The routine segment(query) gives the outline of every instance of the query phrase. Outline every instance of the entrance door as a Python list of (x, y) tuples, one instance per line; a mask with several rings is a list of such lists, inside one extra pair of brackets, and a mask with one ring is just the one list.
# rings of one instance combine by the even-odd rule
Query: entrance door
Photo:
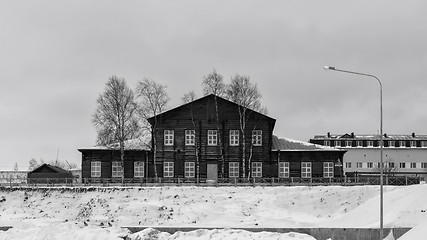
[(217, 181), (218, 175), (218, 168), (217, 164), (207, 164), (207, 180), (210, 180)]

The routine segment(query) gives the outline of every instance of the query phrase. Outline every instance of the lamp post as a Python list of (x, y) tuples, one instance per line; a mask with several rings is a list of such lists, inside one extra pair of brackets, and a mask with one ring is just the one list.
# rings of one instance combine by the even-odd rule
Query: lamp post
[(380, 79), (373, 75), (364, 73), (356, 72), (345, 70), (338, 69), (334, 67), (330, 66), (325, 66), (324, 69), (327, 70), (342, 72), (344, 73), (360, 75), (374, 78), (378, 81), (380, 89), (380, 168), (379, 166), (380, 172), (380, 239), (382, 240), (384, 239), (383, 232), (383, 166), (383, 117), (382, 96), (382, 84), (380, 80)]

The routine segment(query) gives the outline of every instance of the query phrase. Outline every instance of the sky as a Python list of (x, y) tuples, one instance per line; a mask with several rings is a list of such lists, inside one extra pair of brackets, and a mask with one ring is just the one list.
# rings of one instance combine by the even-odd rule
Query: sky
[(347, 70), (373, 74), (383, 82), (384, 132), (390, 134), (427, 134), (427, 96), (426, 91), (427, 39), (427, 2), (420, 0), (339, 1), (293, 0), (284, 1), (226, 0), (139, 1), (85, 0), (64, 1), (44, 0), (35, 1), (7, 0), (0, 2), (0, 122), (0, 170), (11, 170), (16, 162), (21, 170), (27, 169), (30, 159), (49, 161), (57, 159), (81, 165), (81, 156), (77, 148), (95, 146), (96, 132), (91, 120), (96, 107), (96, 100), (103, 91), (110, 76), (116, 75), (125, 79), (129, 87), (134, 88), (145, 77), (166, 85), (170, 100), (169, 109), (180, 105), (182, 96), (192, 89), (202, 97), (202, 78), (214, 69), (223, 76), (226, 84), (234, 74), (246, 74), (257, 85), (262, 95), (262, 104), (268, 108), (268, 115), (276, 119), (274, 135), (305, 141), (318, 134), (341, 133), (371, 134), (379, 132), (379, 84), (372, 78), (324, 70), (325, 64)]

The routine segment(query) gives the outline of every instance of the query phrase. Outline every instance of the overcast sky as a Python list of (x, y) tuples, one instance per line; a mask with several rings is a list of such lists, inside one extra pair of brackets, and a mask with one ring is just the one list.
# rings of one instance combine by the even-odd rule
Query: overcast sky
[(169, 1), (44, 1), (27, 1), (12, 0), (0, 2), (0, 120), (0, 170), (12, 169), (16, 161), (20, 169), (26, 169), (31, 158), (47, 161), (56, 159), (59, 149), (59, 159), (81, 164), (81, 155), (76, 149), (95, 145), (96, 135), (91, 119), (96, 107), (96, 99), (103, 91), (109, 76), (114, 74), (124, 78), (132, 89), (145, 76), (166, 85), (170, 99), (169, 108), (178, 106), (184, 93), (193, 90), (201, 97), (201, 79), (214, 68), (223, 75), (226, 82), (236, 73), (248, 75), (258, 86), (263, 96), (262, 102), (268, 109), (268, 115), (276, 119), (275, 135), (305, 141), (317, 134), (354, 132), (361, 134), (377, 133), (379, 128), (379, 89), (376, 79), (323, 70), (324, 65), (376, 75), (383, 81), (384, 121), (384, 132), (391, 134), (427, 134), (427, 26), (427, 1), (370, 0), (348, 1), (282, 1), (219, 0)]

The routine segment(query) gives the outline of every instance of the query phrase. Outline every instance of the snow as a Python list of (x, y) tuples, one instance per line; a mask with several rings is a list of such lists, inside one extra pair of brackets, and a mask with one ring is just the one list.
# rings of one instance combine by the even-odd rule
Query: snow
[[(305, 239), (315, 239), (309, 235), (294, 233), (281, 234), (270, 232), (262, 232), (254, 233), (238, 229), (241, 228), (309, 228), (313, 227), (332, 228), (379, 228), (379, 186), (365, 186), (267, 187), (204, 187), (188, 186), (186, 187), (103, 188), (64, 188), (50, 189), (42, 188), (33, 190), (25, 189), (9, 191), (5, 188), (0, 191), (0, 207), (0, 226), (13, 226), (7, 231), (0, 231), (0, 239), (117, 239), (121, 236), (126, 236), (131, 239), (150, 239), (143, 236), (149, 235), (156, 239)], [(427, 200), (427, 184), (408, 186), (384, 186), (384, 228), (403, 227), (415, 227), (399, 239), (418, 239), (407, 234), (416, 234), (420, 236), (427, 233)], [(173, 227), (214, 228), (210, 230), (201, 229), (189, 232), (179, 232), (171, 234), (148, 228), (138, 233), (132, 234), (125, 228), (134, 226), (149, 227)]]

